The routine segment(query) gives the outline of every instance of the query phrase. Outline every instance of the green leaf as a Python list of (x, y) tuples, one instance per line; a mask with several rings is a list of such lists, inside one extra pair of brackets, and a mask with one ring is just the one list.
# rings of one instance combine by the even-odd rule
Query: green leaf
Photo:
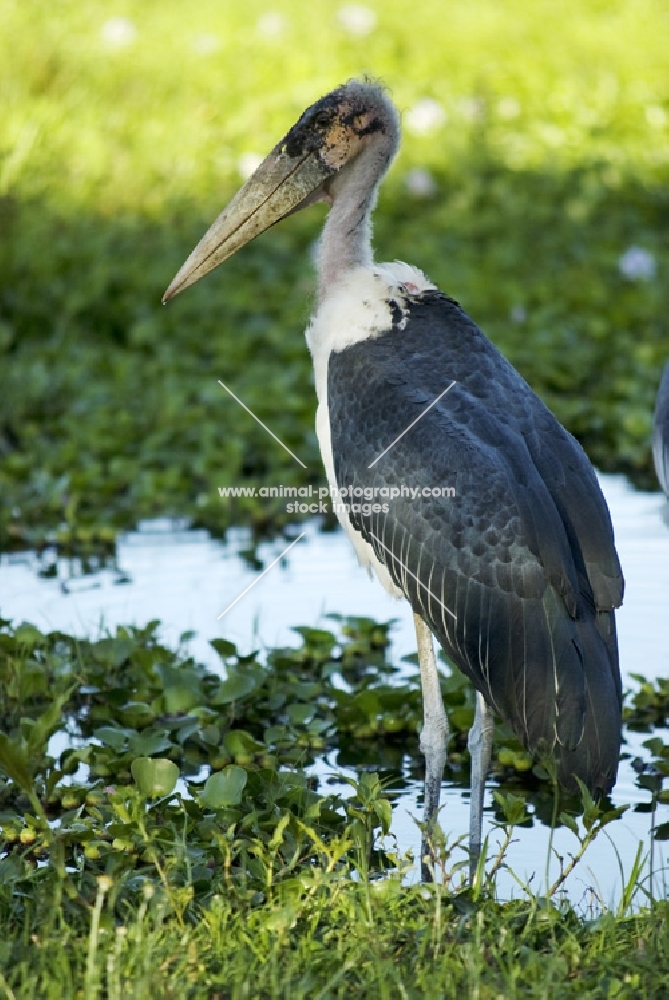
[(366, 804), (377, 798), (377, 796), (381, 794), (382, 790), (381, 784), (378, 773), (365, 771), (361, 774), (358, 785), (358, 793), (362, 801)]
[(128, 731), (110, 726), (102, 726), (93, 731), (93, 736), (102, 742), (104, 745), (109, 747), (118, 753), (122, 752), (125, 746), (128, 736)]
[(652, 737), (645, 741), (644, 741), (642, 745), (649, 750), (654, 756), (661, 757), (665, 749), (664, 741), (659, 737)]
[(175, 667), (168, 664), (161, 664), (159, 668), (164, 687), (164, 701), (165, 711), (169, 714), (175, 715), (188, 712), (191, 708), (203, 702), (200, 680), (197, 675), (180, 667)]
[(383, 834), (387, 834), (390, 829), (392, 818), (392, 810), (391, 803), (386, 799), (379, 799), (373, 803), (373, 809), (379, 820)]
[(511, 793), (505, 794), (495, 791), (493, 797), (503, 812), (506, 822), (512, 826), (520, 825), (529, 818), (525, 802), (522, 798)]
[(53, 732), (62, 727), (64, 723), (62, 710), (63, 706), (68, 700), (74, 687), (54, 698), (46, 711), (36, 719), (30, 731), (27, 741), (27, 750), (30, 757), (44, 752), (47, 743)]
[(257, 742), (250, 734), (243, 730), (235, 730), (237, 729), (226, 732), (223, 738), (223, 746), (227, 751), (236, 761), (246, 762), (252, 760), (255, 754), (264, 752), (266, 748), (264, 744)]
[(560, 822), (572, 832), (577, 837), (579, 837), (579, 833), (578, 826), (574, 817), (565, 812), (561, 812), (559, 818)]
[(242, 793), (247, 781), (247, 773), (243, 768), (236, 765), (230, 765), (223, 770), (215, 773), (208, 778), (200, 795), (201, 804), (207, 808), (217, 809), (237, 805), (241, 802)]
[(128, 660), (133, 651), (133, 643), (123, 628), (119, 628), (116, 635), (103, 638), (97, 641), (92, 647), (92, 651), (97, 661), (115, 669)]
[(129, 701), (120, 707), (118, 711), (123, 721), (133, 728), (150, 723), (153, 719), (155, 714), (151, 707), (143, 702)]
[(650, 773), (652, 774), (640, 774), (637, 780), (638, 786), (653, 793), (661, 791), (663, 783), (663, 779), (662, 775)]
[(139, 757), (131, 764), (131, 772), (141, 794), (150, 798), (161, 797), (171, 794), (175, 787), (179, 776), (179, 769), (175, 763), (167, 759), (154, 759), (147, 757)]
[(313, 650), (323, 657), (328, 657), (336, 643), (336, 638), (330, 631), (306, 626), (293, 626), (292, 630), (301, 636), (307, 649)]
[(462, 732), (471, 728), (474, 720), (474, 711), (466, 706), (457, 706), (449, 715), (449, 719), (455, 730)]
[(227, 704), (241, 699), (248, 695), (257, 687), (258, 683), (257, 679), (250, 674), (234, 673), (221, 682), (212, 699), (210, 699), (212, 704), (219, 705)]
[(168, 738), (164, 732), (143, 732), (133, 734), (129, 740), (128, 749), (131, 754), (136, 754), (142, 756), (149, 756), (169, 750), (173, 746), (173, 742)]
[(202, 727), (200, 734), (203, 741), (210, 746), (215, 747), (220, 743), (221, 737), (221, 733), (219, 727), (213, 723)]
[(45, 637), (37, 627), (27, 622), (22, 622), (16, 629), (14, 633), (14, 639), (17, 644), (21, 646), (27, 646), (32, 647), (44, 643)]
[(235, 644), (227, 640), (217, 638), (217, 639), (210, 640), (210, 644), (219, 655), (223, 659), (236, 655), (237, 649)]
[(0, 733), (0, 767), (25, 793), (31, 793), (33, 789), (32, 775), (29, 756), (24, 748), (5, 734)]
[(293, 725), (303, 725), (307, 723), (312, 719), (315, 710), (312, 705), (301, 703), (296, 703), (288, 705), (286, 710), (288, 717)]
[(600, 824), (602, 828), (605, 826), (621, 817), (630, 807), (627, 805), (622, 805), (606, 812), (601, 815)]
[(290, 812), (285, 812), (276, 826), (273, 834), (270, 840), (269, 844), (270, 850), (275, 850), (279, 847), (283, 840), (283, 835), (292, 815)]
[(600, 818), (600, 810), (598, 806), (594, 801), (590, 793), (583, 782), (577, 776), (576, 779), (580, 790), (583, 807), (583, 823), (587, 831), (590, 832), (595, 823)]

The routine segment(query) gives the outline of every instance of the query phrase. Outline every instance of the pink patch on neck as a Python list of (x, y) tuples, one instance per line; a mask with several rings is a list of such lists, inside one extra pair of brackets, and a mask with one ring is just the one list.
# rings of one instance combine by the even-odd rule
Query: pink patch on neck
[(419, 290), (418, 286), (414, 283), (408, 282), (403, 282), (404, 287), (408, 292), (413, 293), (417, 293)]

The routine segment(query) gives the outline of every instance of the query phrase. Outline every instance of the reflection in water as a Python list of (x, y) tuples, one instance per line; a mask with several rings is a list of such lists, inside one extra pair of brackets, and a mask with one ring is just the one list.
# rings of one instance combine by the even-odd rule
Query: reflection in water
[(654, 463), (658, 479), (665, 493), (669, 496), (669, 361), (667, 361), (660, 384), (657, 397), (654, 417), (653, 450)]
[(661, 510), (660, 514), (663, 521), (669, 531), (669, 499), (664, 505)]
[[(298, 644), (291, 626), (303, 624), (332, 628), (324, 614), (364, 615), (383, 621), (396, 618), (391, 656), (395, 663), (416, 649), (411, 611), (406, 601), (394, 601), (359, 568), (347, 539), (340, 533), (321, 533), (316, 523), (307, 523), (305, 538), (260, 581), (258, 564), (238, 556), (250, 548), (249, 532), (231, 529), (225, 544), (212, 540), (205, 531), (188, 531), (185, 523), (160, 520), (144, 523), (118, 540), (117, 567), (82, 576), (79, 564), (60, 558), (44, 573), (45, 561), (33, 554), (7, 555), (0, 560), (0, 611), (5, 618), (30, 621), (45, 630), (60, 629), (76, 634), (94, 636), (121, 623), (142, 625), (153, 618), (163, 621), (162, 639), (174, 648), (185, 631), (197, 632), (188, 647), (193, 656), (218, 670), (221, 662), (209, 645), (209, 639), (222, 636), (235, 642), (242, 652), (269, 646)], [(638, 493), (621, 476), (600, 477), (611, 512), (626, 583), (625, 603), (618, 615), (621, 666), (626, 687), (632, 686), (630, 675), (638, 672), (649, 678), (669, 677), (669, 502), (659, 493)], [(620, 891), (621, 878), (613, 846), (602, 836), (570, 878), (570, 895), (576, 903), (592, 884), (607, 903)], [(545, 879), (549, 831), (537, 823), (530, 831), (520, 831), (508, 857), (512, 867), (539, 891)], [(631, 810), (610, 829), (625, 870), (628, 874), (640, 839), (649, 847), (649, 813)], [(629, 760), (649, 757), (642, 744), (648, 735), (628, 733), (613, 803), (641, 805), (649, 796), (638, 788)], [(422, 815), (418, 787), (412, 784), (395, 809), (393, 829), (402, 850), (412, 848), (417, 856), (420, 837), (412, 817)], [(468, 795), (445, 784), (441, 817), (443, 829), (454, 838), (468, 829)], [(255, 555), (264, 569), (281, 554), (288, 544), (283, 538), (258, 546)], [(574, 838), (562, 828), (555, 833), (553, 847), (565, 859), (576, 846)], [(315, 768), (322, 776), (343, 769), (330, 756)], [(510, 877), (501, 876), (500, 889), (507, 894), (519, 891)], [(216, 618), (253, 582), (258, 580), (219, 622)], [(663, 844), (656, 844), (656, 869), (663, 863)], [(492, 850), (499, 836), (489, 827)], [(665, 805), (658, 821), (667, 821)], [(552, 859), (551, 875), (560, 869)]]

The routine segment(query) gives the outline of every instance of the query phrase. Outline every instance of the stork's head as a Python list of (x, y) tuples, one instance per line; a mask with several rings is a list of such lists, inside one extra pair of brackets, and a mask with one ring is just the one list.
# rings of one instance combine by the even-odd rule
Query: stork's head
[(318, 201), (332, 203), (351, 165), (364, 153), (375, 156), (374, 172), (377, 179), (382, 175), (396, 150), (399, 136), (397, 111), (381, 87), (365, 81), (353, 80), (323, 97), (305, 111), (297, 122), (269, 154), (211, 226), (174, 278), (163, 298), (164, 303), (204, 276), (251, 240), (282, 219)]

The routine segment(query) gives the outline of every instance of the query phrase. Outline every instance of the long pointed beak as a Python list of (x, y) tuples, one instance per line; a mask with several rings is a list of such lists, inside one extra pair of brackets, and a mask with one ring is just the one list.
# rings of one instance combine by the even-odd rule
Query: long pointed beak
[(289, 157), (283, 140), (265, 159), (211, 226), (185, 262), (167, 289), (161, 301), (165, 303), (204, 276), (265, 230), (301, 207), (321, 198), (318, 190), (334, 171), (326, 165), (313, 153), (305, 153), (297, 157)]

